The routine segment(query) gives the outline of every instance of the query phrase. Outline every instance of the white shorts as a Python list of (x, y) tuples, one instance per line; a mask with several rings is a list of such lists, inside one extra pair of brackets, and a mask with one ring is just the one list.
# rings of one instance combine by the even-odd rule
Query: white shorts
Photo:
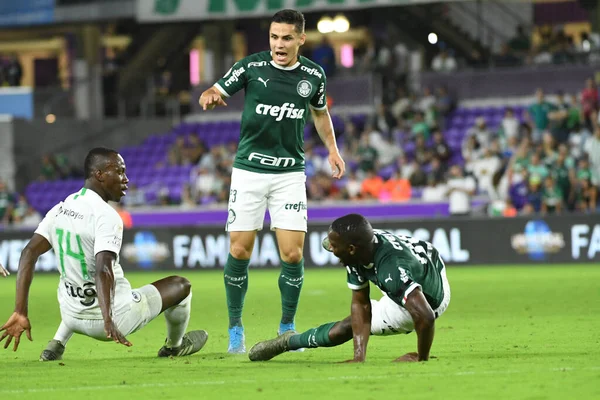
[(293, 172), (278, 174), (257, 173), (235, 168), (232, 172), (226, 231), (232, 232), (241, 231), (252, 231), (261, 230), (264, 224), (265, 212), (268, 208), (271, 219), (271, 230), (280, 229), (307, 232), (307, 213), (306, 176), (304, 172)]
[[(126, 337), (142, 328), (159, 315), (162, 308), (162, 300), (159, 290), (154, 286), (149, 284), (140, 288), (132, 290), (131, 302), (129, 311), (119, 315), (114, 316), (113, 319), (119, 330)], [(62, 314), (62, 322), (71, 330), (76, 333), (82, 334), (98, 340), (106, 341), (113, 340), (107, 338), (104, 329), (104, 321), (101, 319), (81, 319), (68, 315)]]
[[(387, 296), (385, 294), (379, 301), (371, 299), (372, 314), (371, 327), (371, 335), (383, 335), (406, 334), (411, 333), (414, 329), (413, 319), (407, 310), (396, 303)], [(446, 270), (444, 266), (441, 273), (442, 277), (444, 295), (440, 306), (433, 311), (436, 319), (443, 314), (449, 305), (451, 294), (450, 287), (446, 275)]]

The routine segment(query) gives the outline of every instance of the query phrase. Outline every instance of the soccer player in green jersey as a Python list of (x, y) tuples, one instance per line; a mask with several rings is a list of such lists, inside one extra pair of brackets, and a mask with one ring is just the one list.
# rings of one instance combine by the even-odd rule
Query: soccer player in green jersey
[(204, 110), (226, 105), (224, 99), (243, 89), (245, 94), (239, 145), (233, 166), (226, 228), (230, 236), (230, 251), (224, 270), (224, 279), (229, 317), (229, 353), (245, 353), (245, 339), (242, 321), (242, 311), (248, 284), (248, 267), (258, 230), (263, 228), (265, 211), (268, 207), (271, 219), (271, 229), (275, 230), (281, 259), (281, 273), (279, 279), (282, 307), (282, 313), (278, 333), (296, 330), (294, 321), (303, 281), (303, 251), (307, 222), (306, 182), (303, 143), (304, 126), (310, 109), (318, 133), (329, 151), (329, 160), (333, 177), (339, 179), (344, 174), (345, 166), (338, 149), (331, 119), (327, 109), (326, 78), (322, 68), (307, 58), (298, 55), (299, 47), (305, 43), (304, 16), (296, 10), (281, 10), (274, 15), (270, 27), (270, 50), (253, 54), (237, 62), (214, 86), (202, 93), (199, 101)]
[[(284, 352), (300, 348), (333, 347), (354, 339), (354, 358), (347, 362), (365, 362), (368, 341), (370, 335), (406, 334), (416, 330), (418, 341), (417, 352), (408, 353), (394, 361), (428, 361), (434, 336), (435, 321), (448, 307), (450, 300), (450, 290), (444, 264), (438, 252), (430, 243), (406, 236), (397, 236), (385, 231), (375, 230), (362, 215), (350, 214), (333, 221), (327, 237), (323, 242), (323, 246), (334, 253), (347, 268), (348, 285), (353, 291), (350, 316), (341, 321), (325, 324), (300, 334), (286, 333), (278, 338), (257, 343), (248, 353), (251, 361), (266, 361)], [(371, 300), (369, 295), (371, 281), (385, 294), (379, 301)]]

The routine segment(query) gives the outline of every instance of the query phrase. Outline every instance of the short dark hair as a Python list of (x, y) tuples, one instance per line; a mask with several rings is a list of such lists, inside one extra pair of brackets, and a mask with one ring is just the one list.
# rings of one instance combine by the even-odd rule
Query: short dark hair
[(98, 165), (102, 162), (105, 162), (106, 158), (113, 154), (118, 154), (118, 152), (112, 149), (103, 147), (98, 147), (90, 150), (87, 155), (84, 162), (84, 173), (85, 179), (91, 178), (93, 174), (97, 169), (102, 168)]
[(367, 219), (363, 216), (359, 214), (348, 214), (333, 221), (330, 229), (338, 234), (342, 240), (348, 244), (352, 244), (361, 246), (365, 246), (373, 240), (373, 228)]
[(279, 11), (273, 15), (271, 22), (290, 24), (294, 25), (295, 29), (298, 33), (303, 33), (305, 29), (305, 20), (304, 15), (300, 12), (295, 10), (289, 9), (285, 9), (280, 11)]

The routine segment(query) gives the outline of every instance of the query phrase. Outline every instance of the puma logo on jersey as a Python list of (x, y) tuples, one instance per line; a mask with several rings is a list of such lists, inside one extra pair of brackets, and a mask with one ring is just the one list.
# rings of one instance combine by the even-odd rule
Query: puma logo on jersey
[(392, 281), (393, 280), (390, 273), (389, 275), (388, 273), (388, 279), (387, 277), (384, 281), (386, 284), (388, 281)]
[(305, 109), (294, 108), (296, 106), (292, 103), (285, 103), (281, 106), (270, 105), (264, 104), (259, 103), (255, 109), (256, 114), (261, 115), (270, 115), (271, 117), (275, 117), (276, 121), (281, 121), (284, 117), (288, 119), (302, 119), (304, 116)]
[(263, 80), (263, 78), (259, 77), (258, 80), (263, 83), (266, 88), (267, 86), (267, 82), (271, 79)]
[(227, 284), (233, 286), (237, 287), (241, 289), (242, 289), (242, 283), (236, 284), (228, 281)]

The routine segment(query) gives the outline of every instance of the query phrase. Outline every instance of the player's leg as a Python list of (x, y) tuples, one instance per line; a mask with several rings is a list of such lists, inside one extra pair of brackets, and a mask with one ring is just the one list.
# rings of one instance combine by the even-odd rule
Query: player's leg
[(287, 331), (295, 331), (295, 317), (303, 284), (304, 272), (303, 247), (305, 238), (305, 232), (301, 231), (293, 231), (281, 229), (276, 229), (277, 240), (280, 254), (281, 266), (281, 272), (279, 277), (278, 284), (280, 290), (282, 309), (282, 316), (278, 333), (281, 334)]
[(230, 232), (230, 250), (224, 270), (224, 280), (229, 321), (228, 331), (229, 335), (228, 353), (245, 353), (245, 337), (242, 319), (242, 315), (245, 297), (248, 287), (248, 268), (257, 232), (255, 231), (244, 231), (240, 232)]
[(185, 278), (178, 276), (171, 276), (133, 290), (129, 312), (114, 317), (115, 323), (123, 335), (127, 336), (138, 331), (159, 315), (164, 312), (167, 328), (167, 335), (164, 346), (158, 352), (159, 357), (190, 355), (200, 350), (208, 339), (207, 331), (197, 330), (185, 333), (190, 319), (192, 294), (190, 281)]
[[(285, 352), (302, 348), (333, 347), (344, 343), (352, 339), (351, 315), (343, 320), (322, 325), (299, 334), (286, 334), (274, 339), (260, 342), (250, 349), (249, 358), (253, 361), (265, 361)], [(379, 301), (371, 300), (371, 335), (390, 335), (404, 333), (409, 333), (414, 329), (413, 320), (409, 313), (386, 296), (383, 296)]]
[(201, 349), (208, 339), (208, 334), (201, 330), (185, 333), (190, 319), (192, 294), (191, 287), (191, 283), (185, 278), (177, 276), (171, 276), (152, 283), (151, 285), (155, 287), (160, 294), (162, 306), (160, 311), (164, 313), (167, 326), (167, 337), (164, 345), (159, 351), (159, 356), (179, 356), (192, 354)]
[(271, 177), (260, 174), (234, 168), (232, 172), (230, 193), (228, 205), (228, 217), (226, 229), (230, 234), (230, 251), (224, 269), (224, 281), (229, 318), (229, 343), (228, 352), (233, 353), (245, 353), (245, 348), (242, 315), (245, 296), (248, 288), (248, 268), (256, 237), (256, 231), (262, 229), (267, 203), (267, 198)]
[(59, 327), (53, 338), (42, 352), (40, 356), (40, 361), (50, 361), (61, 360), (65, 350), (66, 345), (69, 340), (73, 335), (74, 332), (68, 328), (66, 324), (61, 320)]
[(268, 206), (272, 221), (270, 226), (276, 233), (281, 262), (281, 273), (279, 279), (279, 284), (282, 306), (282, 316), (278, 330), (280, 334), (290, 330), (295, 330), (294, 320), (298, 305), (304, 277), (304, 265), (303, 252), (305, 236), (307, 229), (306, 177), (302, 171), (277, 175), (273, 179)]
[(352, 339), (352, 334), (351, 317), (349, 316), (343, 320), (335, 322), (331, 322), (298, 334), (288, 331), (274, 339), (269, 340), (257, 343), (249, 350), (249, 357), (251, 361), (266, 361), (278, 355), (288, 351), (292, 351), (305, 348), (332, 347), (340, 345)]

